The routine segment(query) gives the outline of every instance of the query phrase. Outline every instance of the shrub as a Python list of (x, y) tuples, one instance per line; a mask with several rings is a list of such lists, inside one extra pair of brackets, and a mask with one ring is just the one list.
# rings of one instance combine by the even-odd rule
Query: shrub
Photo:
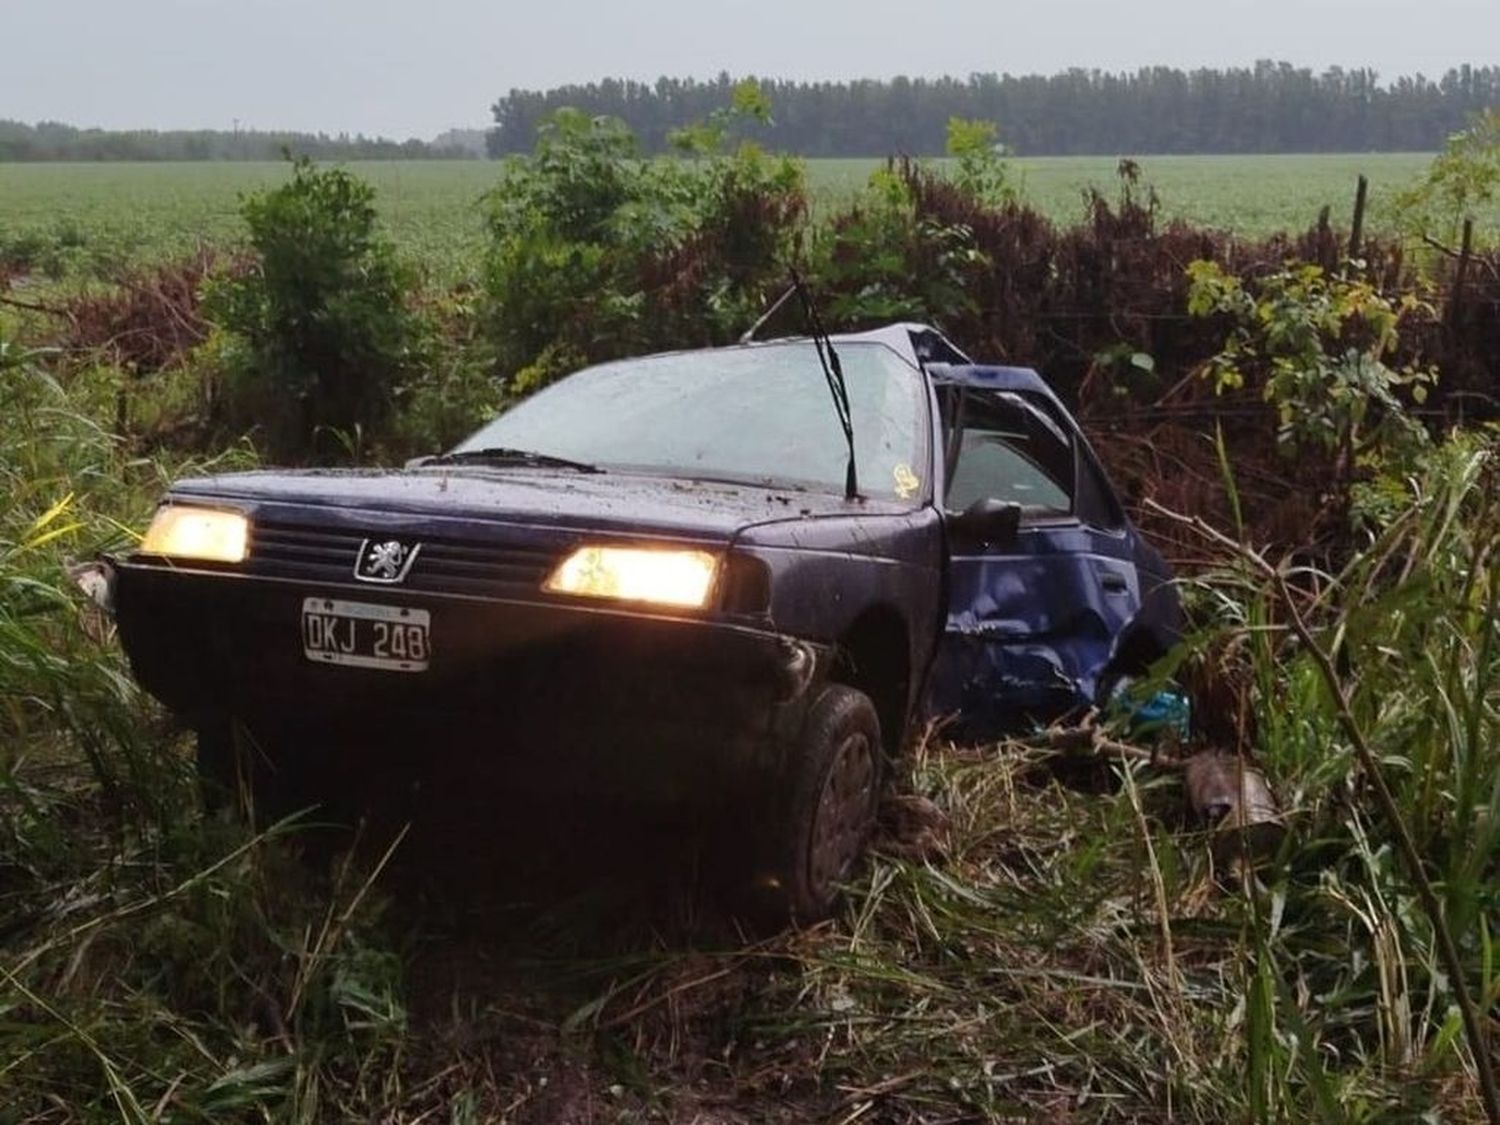
[(991, 122), (952, 117), (947, 124), (946, 153), (956, 160), (955, 181), (966, 191), (982, 202), (996, 205), (1015, 201), (1016, 193), (1009, 181), (1009, 172), (1004, 158), (1005, 148), (998, 140), (998, 127)]
[(290, 183), (249, 196), (241, 207), (259, 267), (242, 277), (221, 280), (210, 290), (208, 314), (232, 335), (239, 346), (229, 350), (228, 422), (261, 425), (267, 450), (282, 457), (330, 456), (353, 447), (387, 418), (395, 385), (412, 363), (416, 337), (414, 320), (403, 304), (403, 289), (410, 278), (377, 225), (373, 188), (345, 169), (319, 169), (304, 157), (294, 161)]
[(972, 283), (989, 264), (989, 259), (976, 247), (972, 227), (922, 214), (913, 187), (926, 169), (910, 161), (877, 170), (853, 207), (833, 220), (828, 235), (817, 244), (815, 272), (831, 295), (829, 312), (834, 323), (848, 327), (867, 326), (895, 319), (913, 319), (940, 323), (975, 312)]
[(1409, 313), (1432, 315), (1430, 308), (1411, 293), (1397, 301), (1382, 294), (1369, 281), (1329, 273), (1317, 265), (1289, 265), (1256, 283), (1255, 293), (1213, 261), (1190, 263), (1189, 312), (1196, 317), (1223, 316), (1233, 325), (1222, 351), (1206, 365), (1219, 390), (1241, 388), (1249, 370), (1262, 380), (1264, 399), (1275, 407), (1279, 417), (1278, 440), (1287, 452), (1318, 446), (1338, 453), (1346, 473), (1365, 450), (1390, 449), (1400, 437), (1417, 435), (1420, 429), (1404, 412), (1399, 394), (1404, 389), (1420, 403), (1436, 374), (1410, 364), (1397, 370), (1388, 363), (1397, 351), (1401, 318)]
[(1500, 194), (1500, 109), (1493, 108), (1476, 116), (1469, 128), (1450, 137), (1422, 180), (1400, 196), (1397, 202), (1399, 223), (1408, 234), (1442, 241), (1452, 248), (1457, 246), (1464, 223), (1489, 209)]
[(561, 109), (542, 126), (534, 155), (510, 161), (489, 200), (490, 247), (485, 268), (485, 329), (494, 349), (496, 366), (514, 390), (530, 390), (579, 365), (651, 348), (725, 342), (749, 325), (770, 290), (781, 283), (806, 201), (801, 163), (772, 157), (745, 143), (728, 153), (728, 128), (739, 116), (764, 114), (764, 102), (738, 97), (732, 109), (676, 136), (680, 159), (641, 161), (635, 138), (620, 121)]
[(496, 415), (503, 402), (503, 391), (494, 375), (492, 351), (482, 333), (479, 311), (480, 297), (470, 288), (460, 287), (447, 293), (425, 295), (420, 313), (424, 331), (421, 368), (405, 380), (396, 393), (396, 408), (381, 441), (382, 458), (392, 462), (449, 448)]

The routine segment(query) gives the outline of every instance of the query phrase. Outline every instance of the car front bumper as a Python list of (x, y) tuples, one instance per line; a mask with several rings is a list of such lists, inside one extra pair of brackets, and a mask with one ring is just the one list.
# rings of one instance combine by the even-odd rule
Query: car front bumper
[[(105, 574), (123, 645), (141, 686), (194, 726), (235, 719), (269, 740), (301, 744), (311, 738), (370, 748), (397, 762), (453, 754), (528, 768), (530, 773), (610, 791), (673, 799), (747, 780), (779, 777), (809, 705), (831, 664), (828, 647), (728, 622), (641, 613), (564, 601), (513, 601), (347, 584), (319, 584), (135, 560), (108, 559)], [(303, 654), (301, 613), (309, 596), (426, 610), (430, 614), (432, 653), (427, 671), (407, 673), (315, 663)]]

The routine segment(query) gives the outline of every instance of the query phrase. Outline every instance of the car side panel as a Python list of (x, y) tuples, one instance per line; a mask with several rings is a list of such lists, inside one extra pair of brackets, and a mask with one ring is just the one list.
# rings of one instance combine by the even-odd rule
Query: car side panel
[(926, 505), (905, 514), (814, 518), (763, 524), (745, 529), (734, 541), (732, 549), (759, 559), (771, 570), (772, 601), (767, 612), (767, 624), (776, 631), (834, 645), (865, 615), (873, 610), (897, 616), (907, 632), (911, 691), (907, 711), (911, 711), (935, 652), (946, 594), (941, 516)]

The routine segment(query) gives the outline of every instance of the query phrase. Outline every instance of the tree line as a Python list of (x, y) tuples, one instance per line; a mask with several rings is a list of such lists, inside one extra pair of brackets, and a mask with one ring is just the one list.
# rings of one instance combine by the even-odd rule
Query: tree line
[(83, 128), (56, 122), (43, 122), (33, 125), (11, 120), (0, 120), (0, 161), (126, 161), (279, 160), (285, 151), (322, 160), (405, 159), (457, 159), (475, 155), (458, 138), (435, 144), (415, 139), (398, 141), (361, 135), (239, 130), (131, 130), (125, 131)]
[[(742, 126), (743, 136), (783, 151), (809, 156), (937, 155), (944, 152), (947, 122), (955, 117), (997, 122), (1002, 140), (1019, 154), (1236, 153), (1436, 150), (1475, 113), (1500, 104), (1500, 67), (1462, 66), (1434, 81), (1418, 74), (1382, 82), (1375, 70), (1332, 68), (1319, 73), (1283, 62), (1262, 61), (1248, 68), (1182, 70), (1157, 66), (1123, 73), (1078, 69), (1052, 75), (973, 74), (967, 78), (905, 78), (835, 82), (757, 81), (773, 106), (773, 121)], [(711, 80), (660, 78), (654, 83), (617, 79), (540, 91), (513, 89), (492, 106), (495, 125), (487, 139), (491, 156), (531, 151), (540, 122), (563, 105), (624, 120), (650, 153), (667, 149), (672, 130), (706, 118), (729, 100), (737, 80), (725, 73)]]

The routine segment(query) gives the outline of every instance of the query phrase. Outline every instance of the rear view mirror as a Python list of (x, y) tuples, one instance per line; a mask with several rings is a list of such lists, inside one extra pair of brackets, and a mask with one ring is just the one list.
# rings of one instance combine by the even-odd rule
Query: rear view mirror
[(1020, 504), (991, 498), (978, 499), (961, 513), (950, 516), (950, 525), (954, 531), (966, 538), (993, 546), (1005, 546), (1014, 542), (1018, 534), (1021, 520), (1022, 509)]

